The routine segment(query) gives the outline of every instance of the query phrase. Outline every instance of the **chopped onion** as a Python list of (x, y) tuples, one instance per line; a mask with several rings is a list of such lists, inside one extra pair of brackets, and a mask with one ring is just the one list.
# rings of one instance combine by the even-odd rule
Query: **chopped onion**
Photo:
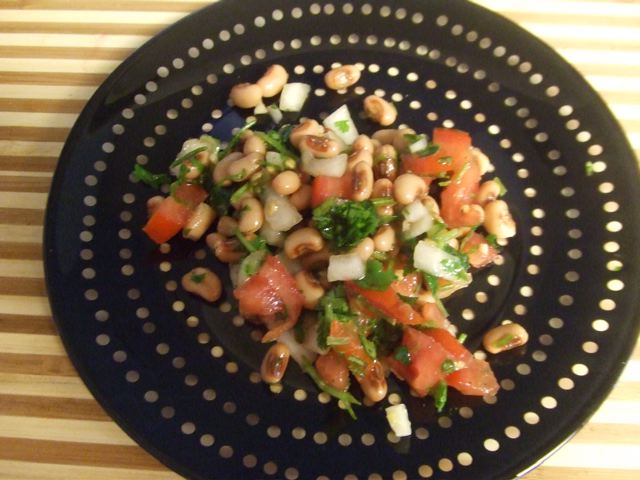
[(421, 151), (427, 149), (428, 145), (427, 137), (423, 136), (422, 135), (419, 139), (409, 145), (409, 149), (411, 153), (416, 153)]
[(402, 209), (402, 213), (404, 217), (402, 225), (403, 236), (407, 239), (414, 238), (428, 231), (433, 226), (433, 218), (429, 209), (425, 206), (423, 202), (419, 200), (416, 200)]
[(257, 105), (254, 109), (253, 114), (256, 115), (264, 114), (268, 113), (267, 108), (264, 104), (264, 103), (261, 102), (261, 103)]
[(234, 289), (239, 286), (239, 281), (240, 263), (231, 263), (233, 264), (229, 264), (229, 278)]
[(267, 110), (269, 115), (273, 121), (273, 122), (277, 124), (281, 122), (283, 117), (283, 113), (282, 112), (278, 107), (277, 105), (273, 104), (267, 108)]
[(397, 437), (402, 437), (411, 435), (412, 431), (407, 409), (405, 404), (401, 403), (385, 408), (386, 417), (391, 428)]
[(284, 159), (279, 152), (272, 151), (268, 151), (265, 155), (265, 162), (266, 166), (273, 166), (279, 169), (284, 169)]
[(426, 206), (418, 199), (417, 199), (403, 208), (402, 210), (402, 214), (405, 220), (406, 221), (412, 223), (416, 221), (425, 216), (430, 215), (430, 213)]
[(352, 145), (355, 140), (358, 136), (358, 131), (353, 121), (348, 108), (346, 104), (344, 104), (324, 119), (323, 124), (325, 127), (329, 129), (337, 136), (348, 146)]
[(419, 236), (430, 230), (433, 225), (433, 219), (428, 215), (427, 215), (414, 222), (407, 225), (405, 231), (405, 221), (402, 226), (404, 237), (408, 239), (414, 238)]
[(265, 258), (266, 254), (266, 250), (258, 250), (251, 253), (243, 259), (240, 263), (237, 279), (237, 283), (236, 286), (240, 286), (248, 280), (250, 276), (256, 273), (260, 268)]
[(302, 265), (298, 259), (292, 259), (287, 256), (284, 252), (280, 252), (277, 256), (278, 258), (288, 271), (291, 275), (295, 275), (297, 273), (302, 270)]
[(264, 201), (264, 209), (265, 221), (272, 230), (282, 232), (287, 231), (304, 219), (302, 216), (286, 197), (279, 195), (272, 190), (268, 188)]
[(300, 112), (311, 90), (311, 86), (307, 84), (298, 82), (285, 84), (281, 93), (279, 104), (280, 110), (286, 112)]
[(459, 263), (459, 259), (443, 250), (432, 240), (426, 239), (418, 242), (414, 250), (414, 254), (413, 262), (415, 268), (437, 277), (456, 282), (460, 281), (459, 276), (452, 272), (450, 268), (446, 268), (447, 265)]
[(316, 318), (314, 314), (307, 314), (303, 319), (298, 321), (304, 321), (303, 327), (304, 335), (304, 340), (302, 345), (309, 350), (318, 354), (323, 354), (327, 353), (328, 349), (322, 349), (318, 344), (318, 323)]
[(332, 255), (329, 258), (329, 264), (327, 274), (328, 280), (329, 282), (354, 280), (362, 279), (365, 275), (366, 271), (366, 263), (358, 253), (348, 253), (350, 254)]
[(324, 176), (339, 177), (343, 176), (347, 169), (347, 165), (348, 155), (345, 153), (341, 153), (334, 157), (328, 158), (316, 158), (308, 151), (303, 151), (301, 155), (301, 167), (304, 172), (314, 176)]
[(279, 336), (277, 340), (285, 344), (289, 349), (290, 355), (300, 366), (305, 360), (312, 363), (317, 356), (317, 353), (308, 349), (302, 344), (298, 343), (292, 330), (287, 330)]
[(283, 232), (274, 230), (269, 224), (265, 222), (259, 231), (260, 236), (265, 240), (267, 244), (277, 247), (283, 247), (284, 243), (285, 236)]

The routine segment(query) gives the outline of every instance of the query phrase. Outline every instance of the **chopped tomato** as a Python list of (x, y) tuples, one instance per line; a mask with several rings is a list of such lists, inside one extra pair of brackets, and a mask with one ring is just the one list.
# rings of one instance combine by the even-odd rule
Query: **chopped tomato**
[(421, 308), (421, 312), (422, 316), (427, 324), (431, 327), (439, 328), (445, 328), (448, 323), (447, 319), (444, 314), (436, 304), (427, 302)]
[(476, 268), (480, 268), (492, 264), (498, 254), (497, 250), (489, 244), (486, 238), (481, 233), (473, 232), (464, 242), (461, 246), (461, 252), (467, 255), (469, 260), (470, 265)]
[(363, 367), (369, 365), (372, 361), (371, 357), (367, 354), (361, 342), (355, 325), (351, 323), (347, 323), (334, 320), (330, 324), (329, 337), (335, 340), (335, 344), (331, 345), (331, 348), (342, 355), (347, 359), (351, 357), (358, 359), (362, 362)]
[(471, 357), (471, 354), (448, 330), (437, 328), (424, 330), (424, 334), (432, 338), (445, 348), (454, 359), (466, 361)]
[(193, 209), (207, 198), (208, 194), (204, 188), (200, 185), (187, 183), (178, 186), (173, 194), (177, 201), (187, 206), (188, 208)]
[(425, 319), (407, 303), (400, 299), (393, 287), (391, 286), (384, 290), (372, 290), (361, 287), (353, 282), (346, 282), (345, 285), (349, 293), (360, 295), (373, 307), (389, 317), (405, 325), (416, 325), (425, 323)]
[(351, 173), (347, 172), (342, 177), (318, 176), (313, 179), (312, 188), (312, 197), (311, 204), (314, 209), (328, 199), (332, 197), (347, 199), (350, 197), (352, 177)]
[(234, 295), (239, 302), (239, 308), (241, 315), (257, 317), (266, 325), (269, 330), (263, 338), (263, 343), (273, 340), (296, 324), (300, 315), (304, 301), (304, 297), (298, 289), (294, 278), (276, 256), (268, 255), (257, 273), (252, 276), (243, 284), (234, 290)]
[(177, 201), (172, 197), (167, 197), (159, 204), (143, 228), (143, 230), (149, 238), (158, 244), (166, 242), (179, 232), (186, 225), (192, 211), (185, 205)]
[(474, 202), (479, 186), (482, 174), (479, 163), (472, 158), (470, 158), (462, 169), (453, 175), (450, 183), (443, 191), (441, 195), (441, 205), (440, 212), (442, 217), (449, 227), (461, 227), (474, 226), (480, 223), (483, 219), (478, 217), (478, 212), (468, 207)]
[(409, 297), (415, 297), (421, 285), (422, 281), (422, 275), (417, 272), (412, 272), (402, 277), (402, 279), (394, 281), (391, 286), (398, 294)]
[(404, 170), (408, 172), (412, 172), (419, 175), (425, 175), (436, 176), (442, 173), (451, 172), (457, 172), (461, 170), (468, 157), (469, 150), (471, 146), (471, 136), (466, 132), (454, 129), (439, 128), (435, 128), (433, 132), (433, 143), (439, 146), (438, 152), (425, 156), (419, 156), (415, 154), (407, 154), (402, 156), (402, 165)]
[(349, 387), (349, 371), (347, 362), (343, 356), (331, 349), (328, 353), (318, 356), (315, 362), (316, 369), (321, 378), (329, 385), (341, 391), (346, 391)]

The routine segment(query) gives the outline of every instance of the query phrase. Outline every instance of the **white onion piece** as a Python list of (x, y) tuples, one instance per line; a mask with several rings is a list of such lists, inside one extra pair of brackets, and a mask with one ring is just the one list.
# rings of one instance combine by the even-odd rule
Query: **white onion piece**
[(433, 218), (431, 213), (421, 200), (416, 200), (402, 209), (402, 214), (404, 218), (402, 225), (403, 236), (407, 239), (414, 238), (428, 231), (433, 226)]
[(307, 320), (305, 317), (304, 330), (304, 341), (302, 344), (305, 348), (318, 354), (324, 354), (328, 352), (328, 348), (323, 350), (318, 344), (318, 334), (317, 329), (318, 323), (315, 319), (311, 320)]
[(291, 275), (295, 275), (297, 273), (302, 270), (302, 266), (298, 259), (292, 259), (287, 256), (284, 252), (280, 252), (277, 256), (278, 258), (288, 271)]
[(257, 105), (254, 109), (253, 114), (256, 115), (264, 114), (268, 113), (267, 108), (264, 104), (264, 103), (261, 102), (261, 103)]
[[(190, 138), (184, 142), (180, 151), (176, 156), (176, 160), (177, 159), (199, 148), (206, 147), (211, 155), (212, 148), (212, 144), (196, 138)], [(180, 169), (182, 165), (178, 164), (170, 168), (170, 173), (177, 178), (180, 174)]]
[(414, 238), (419, 236), (430, 230), (433, 225), (433, 218), (429, 215), (427, 215), (414, 222), (407, 225), (405, 231), (405, 223), (404, 221), (402, 227), (404, 238), (409, 239)]
[(237, 280), (236, 287), (245, 283), (250, 277), (258, 271), (263, 262), (266, 255), (266, 250), (258, 250), (253, 252), (252, 252), (241, 261), (239, 265), (239, 269), (237, 275)]
[(239, 281), (240, 263), (231, 263), (233, 264), (229, 264), (229, 278), (234, 289), (238, 287), (239, 285)]
[(413, 258), (414, 268), (447, 280), (460, 282), (460, 280), (456, 275), (452, 274), (450, 270), (444, 267), (445, 265), (458, 262), (457, 258), (441, 249), (434, 241), (427, 239), (418, 242), (414, 250)]
[(277, 105), (273, 104), (272, 103), (267, 109), (269, 115), (273, 121), (273, 122), (277, 124), (281, 122), (283, 118), (283, 114), (281, 110), (279, 109)]
[(308, 151), (303, 151), (301, 155), (301, 167), (304, 172), (312, 176), (324, 176), (339, 177), (343, 176), (347, 169), (347, 165), (348, 155), (345, 153), (341, 153), (334, 157), (328, 158), (316, 158)]
[(265, 162), (267, 166), (273, 166), (280, 169), (284, 168), (284, 160), (282, 156), (279, 152), (272, 151), (268, 151), (265, 155)]
[(386, 417), (391, 428), (397, 437), (402, 437), (411, 435), (412, 431), (407, 409), (405, 404), (401, 403), (385, 408)]
[(277, 340), (285, 344), (289, 349), (290, 355), (300, 366), (306, 360), (313, 363), (318, 354), (308, 349), (302, 344), (298, 343), (294, 335), (292, 330), (287, 330), (278, 337)]
[(421, 151), (427, 149), (428, 145), (428, 142), (425, 136), (421, 137), (421, 138), (414, 142), (409, 145), (409, 149), (411, 153), (416, 153)]
[(359, 134), (350, 114), (349, 110), (346, 104), (344, 104), (324, 119), (323, 124), (327, 129), (329, 129), (347, 145), (351, 146)]
[(265, 195), (264, 208), (265, 221), (271, 229), (281, 232), (287, 231), (300, 222), (303, 218), (296, 208), (290, 202), (287, 198), (276, 193), (269, 189)]
[(307, 84), (298, 82), (294, 82), (285, 84), (280, 96), (279, 105), (280, 110), (286, 112), (300, 112), (311, 90), (311, 86)]
[(259, 231), (260, 236), (265, 240), (267, 244), (277, 247), (283, 247), (284, 243), (285, 236), (283, 232), (274, 230), (269, 224), (265, 222)]
[(406, 222), (412, 223), (416, 221), (425, 216), (430, 215), (430, 213), (426, 206), (418, 199), (417, 199), (403, 208), (402, 210), (402, 214)]
[(327, 274), (328, 280), (329, 282), (354, 280), (362, 279), (365, 275), (366, 271), (366, 263), (358, 253), (348, 253), (350, 254), (332, 255), (329, 258), (329, 264)]

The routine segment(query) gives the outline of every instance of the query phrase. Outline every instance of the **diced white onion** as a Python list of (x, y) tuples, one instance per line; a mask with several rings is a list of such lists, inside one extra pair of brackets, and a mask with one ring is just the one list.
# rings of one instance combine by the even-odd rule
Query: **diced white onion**
[(430, 211), (421, 200), (416, 200), (402, 209), (402, 214), (404, 218), (402, 225), (403, 236), (407, 239), (414, 238), (428, 231), (433, 226), (433, 217)]
[(254, 274), (259, 269), (263, 261), (266, 254), (264, 250), (259, 250), (252, 252), (242, 260), (239, 265), (239, 269), (237, 275), (237, 286), (244, 284), (250, 277), (248, 271), (251, 270)]
[(271, 165), (278, 168), (284, 168), (284, 160), (282, 156), (279, 152), (272, 151), (268, 151), (265, 155), (265, 162), (267, 166)]
[(430, 213), (426, 206), (418, 199), (417, 199), (403, 208), (402, 210), (402, 214), (405, 220), (410, 223), (416, 222), (416, 221), (425, 216), (430, 216)]
[(327, 353), (328, 349), (322, 349), (318, 344), (318, 329), (317, 331), (318, 323), (312, 313), (310, 316), (314, 319), (308, 320), (306, 317), (304, 320), (304, 341), (302, 345), (309, 350), (318, 354), (323, 354)]
[(302, 364), (306, 358), (306, 360), (313, 363), (318, 354), (308, 349), (302, 344), (298, 343), (292, 330), (287, 330), (279, 336), (277, 340), (285, 344), (289, 349), (290, 355), (298, 364)]
[(301, 155), (301, 167), (304, 172), (312, 176), (319, 176), (321, 175), (335, 177), (342, 177), (346, 171), (348, 156), (346, 153), (342, 153), (330, 158), (316, 158), (308, 151), (303, 151)]
[(426, 239), (418, 242), (414, 250), (414, 256), (413, 260), (414, 266), (417, 269), (441, 278), (452, 281), (460, 280), (443, 266), (449, 263), (458, 261), (454, 256), (444, 251), (432, 240)]
[(269, 116), (270, 116), (273, 121), (273, 122), (277, 124), (281, 122), (283, 115), (282, 111), (279, 109), (277, 105), (273, 104), (267, 108)]
[(298, 82), (285, 84), (280, 96), (279, 105), (280, 110), (286, 112), (300, 112), (311, 90), (311, 86), (307, 84)]
[(386, 417), (391, 428), (397, 437), (402, 437), (411, 435), (412, 431), (407, 409), (405, 404), (401, 403), (385, 408)]
[(365, 262), (359, 254), (355, 253), (348, 253), (350, 254), (332, 255), (329, 258), (329, 264), (327, 274), (328, 282), (355, 280), (361, 279), (365, 276), (366, 270), (366, 266)]
[(257, 105), (254, 109), (253, 114), (256, 115), (265, 114), (269, 111), (267, 111), (267, 107), (261, 101), (261, 103)]
[(337, 136), (348, 146), (352, 145), (359, 134), (350, 114), (349, 110), (346, 104), (344, 104), (324, 119), (323, 124), (325, 127), (329, 129)]
[(296, 208), (290, 202), (286, 197), (279, 195), (269, 188), (265, 194), (264, 203), (264, 209), (265, 221), (272, 230), (282, 232), (287, 231), (300, 222), (303, 218)]
[(285, 236), (283, 232), (274, 230), (269, 224), (265, 222), (259, 231), (260, 236), (266, 241), (269, 245), (277, 247), (283, 247), (284, 243)]
[(409, 149), (411, 153), (416, 153), (421, 151), (427, 149), (428, 145), (428, 142), (425, 136), (421, 137), (421, 138), (414, 142), (409, 145)]
[(234, 289), (238, 287), (239, 285), (239, 281), (240, 263), (231, 263), (233, 264), (229, 264), (229, 278)]
[(419, 236), (430, 230), (433, 225), (433, 219), (429, 214), (423, 217), (412, 223), (410, 223), (405, 226), (405, 222), (403, 222), (402, 226), (404, 237), (408, 239), (414, 238)]

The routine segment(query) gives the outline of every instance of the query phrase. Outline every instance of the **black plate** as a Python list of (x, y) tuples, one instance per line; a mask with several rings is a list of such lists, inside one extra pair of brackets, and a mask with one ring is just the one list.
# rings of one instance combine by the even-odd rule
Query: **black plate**
[[(473, 4), (451, 0), (335, 3), (291, 1), (249, 2), (223, 0), (177, 23), (146, 44), (114, 72), (89, 102), (69, 137), (56, 172), (46, 218), (46, 274), (53, 313), (70, 356), (93, 394), (126, 432), (167, 465), (189, 478), (507, 478), (529, 469), (579, 428), (603, 401), (627, 359), (637, 335), (638, 301), (639, 186), (637, 163), (618, 124), (586, 82), (552, 50), (510, 22)], [(473, 286), (448, 303), (471, 348), (479, 346), (482, 331), (507, 318), (524, 324), (532, 337), (526, 348), (509, 356), (489, 358), (503, 386), (495, 402), (454, 396), (447, 411), (436, 416), (431, 401), (412, 398), (404, 386), (390, 385), (411, 410), (415, 435), (399, 440), (388, 433), (382, 405), (358, 409), (358, 421), (353, 421), (333, 403), (320, 403), (316, 388), (294, 368), (279, 394), (258, 381), (256, 372), (264, 348), (227, 299), (207, 307), (175, 287), (177, 279), (195, 264), (207, 263), (224, 273), (203, 245), (174, 240), (169, 251), (159, 252), (139, 230), (146, 219), (145, 200), (154, 193), (129, 177), (135, 161), (164, 171), (185, 138), (210, 129), (221, 135), (242, 120), (225, 106), (229, 89), (236, 82), (257, 79), (272, 62), (286, 65), (293, 79), (310, 83), (315, 90), (302, 113), (314, 117), (345, 102), (358, 113), (363, 95), (380, 90), (397, 104), (402, 122), (428, 132), (441, 123), (471, 132), (475, 143), (493, 159), (518, 223), (519, 233), (504, 251), (504, 262), (478, 275)], [(364, 64), (365, 71), (358, 87), (345, 94), (323, 94), (322, 74), (335, 62)], [(363, 119), (358, 123), (364, 132), (375, 128)]]

